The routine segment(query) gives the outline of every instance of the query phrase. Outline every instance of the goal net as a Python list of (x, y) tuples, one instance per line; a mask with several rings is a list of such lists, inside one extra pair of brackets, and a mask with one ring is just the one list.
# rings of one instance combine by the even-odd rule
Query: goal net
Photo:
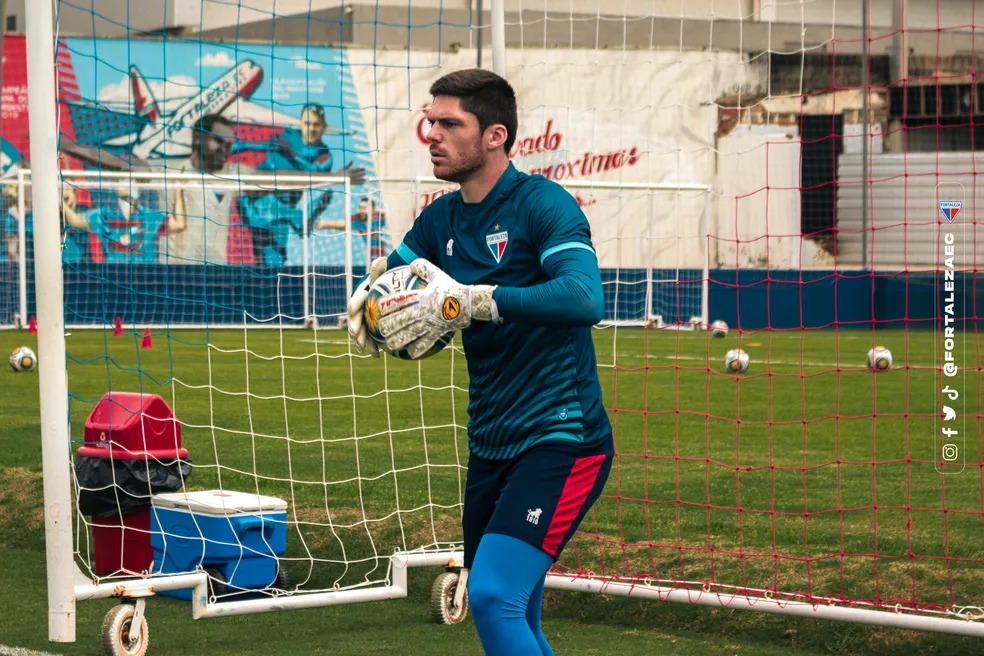
[[(595, 0), (455, 4), (436, 2), (277, 3), (203, 2), (194, 15), (141, 9), (118, 17), (59, 2), (59, 30), (77, 35), (86, 22), (115, 37), (69, 36), (55, 42), (63, 233), (60, 252), (36, 253), (25, 268), (63, 263), (64, 323), (86, 329), (65, 340), (75, 508), (74, 557), (91, 584), (75, 597), (102, 596), (136, 576), (208, 572), (211, 616), (292, 607), (399, 595), (404, 563), (441, 565), (458, 556), (467, 446), (467, 371), (459, 341), (420, 364), (357, 355), (339, 326), (347, 297), (372, 258), (396, 248), (422, 207), (453, 188), (431, 178), (422, 110), (430, 83), (445, 72), (504, 61), (521, 109), (513, 163), (562, 184), (574, 195), (590, 222), (605, 289), (606, 317), (595, 333), (605, 402), (614, 426), (617, 457), (607, 488), (549, 577), (548, 586), (984, 635), (981, 619), (981, 403), (982, 228), (976, 214), (978, 119), (984, 111), (984, 93), (976, 80), (975, 3), (968, 1), (832, 3), (784, 2), (601, 3)], [(5, 104), (3, 144), (24, 155), (5, 181), (4, 207), (24, 206), (42, 184), (27, 163), (26, 111), (9, 120)], [(44, 302), (29, 277), (0, 289), (0, 324), (13, 324), (15, 312), (44, 319)], [(9, 226), (31, 239), (30, 217), (0, 224), (12, 246), (0, 263), (0, 281), (20, 280), (17, 257), (33, 257)], [(3, 58), (27, 66), (23, 40), (7, 36)], [(727, 370), (724, 357), (738, 348), (751, 358), (747, 373)], [(868, 366), (869, 350), (889, 350), (884, 371)]]

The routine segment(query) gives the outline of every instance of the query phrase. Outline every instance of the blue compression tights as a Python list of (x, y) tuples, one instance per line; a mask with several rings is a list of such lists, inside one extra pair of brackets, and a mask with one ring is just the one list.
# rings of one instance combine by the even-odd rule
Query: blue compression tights
[(541, 550), (519, 539), (499, 534), (485, 534), (482, 538), (469, 574), (469, 600), (479, 636), (487, 656), (554, 656), (553, 652), (541, 629), (541, 612), (545, 576), (553, 559)]

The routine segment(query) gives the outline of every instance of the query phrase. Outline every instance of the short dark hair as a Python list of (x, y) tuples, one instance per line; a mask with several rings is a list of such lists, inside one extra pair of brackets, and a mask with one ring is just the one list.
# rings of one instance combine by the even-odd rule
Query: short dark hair
[(429, 91), (432, 96), (450, 96), (459, 98), (463, 110), (475, 115), (482, 131), (494, 124), (501, 124), (506, 127), (507, 137), (504, 146), (506, 154), (510, 152), (515, 141), (518, 124), (516, 96), (512, 87), (504, 78), (490, 71), (475, 68), (456, 71), (445, 75), (432, 84)]
[(212, 133), (216, 125), (222, 125), (234, 129), (234, 123), (221, 114), (215, 113), (202, 115), (192, 132), (192, 145), (194, 149), (201, 144), (203, 135)]
[(300, 116), (303, 116), (304, 113), (309, 112), (316, 116), (322, 123), (326, 123), (325, 114), (325, 110), (323, 106), (316, 103), (309, 103), (302, 106)]

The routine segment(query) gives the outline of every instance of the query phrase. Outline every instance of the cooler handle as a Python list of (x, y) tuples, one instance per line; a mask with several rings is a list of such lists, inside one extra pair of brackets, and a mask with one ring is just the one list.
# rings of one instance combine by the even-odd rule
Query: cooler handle
[(264, 521), (262, 518), (253, 516), (243, 518), (234, 524), (237, 528), (237, 534), (242, 542), (244, 534), (252, 530), (261, 529), (263, 534), (264, 539), (268, 541), (272, 539), (275, 526), (271, 521)]

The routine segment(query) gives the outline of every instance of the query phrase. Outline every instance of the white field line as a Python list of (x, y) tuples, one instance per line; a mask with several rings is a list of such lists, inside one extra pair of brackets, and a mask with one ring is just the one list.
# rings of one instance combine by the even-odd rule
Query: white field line
[[(814, 367), (850, 369), (868, 369), (862, 360), (860, 364), (843, 362), (839, 363), (825, 361), (790, 361), (773, 359), (768, 362), (773, 365), (796, 367)], [(682, 355), (649, 353), (644, 356), (649, 360), (666, 361), (672, 361), (676, 360), (702, 362), (708, 359), (703, 357)], [(300, 342), (326, 345), (343, 346), (348, 343), (348, 339), (301, 339)], [(620, 357), (643, 357), (641, 353), (631, 353), (627, 355), (625, 351), (620, 351)], [(935, 365), (929, 364), (909, 363), (913, 366), (931, 368)], [(604, 366), (612, 366), (606, 363), (600, 363)], [(757, 362), (753, 353), (752, 361)], [(715, 358), (709, 359), (716, 362)]]
[[(815, 367), (850, 369), (865, 369), (868, 367), (864, 363), (859, 364), (807, 361), (791, 361), (777, 360), (773, 359), (768, 361), (770, 365)], [(645, 357), (651, 360), (673, 361), (678, 360), (695, 361), (702, 362), (707, 360), (708, 358), (701, 357), (669, 354), (665, 355), (650, 354)], [(756, 362), (754, 355), (752, 355), (752, 363)]]
[(307, 338), (298, 340), (298, 341), (302, 343), (306, 343), (326, 345), (344, 345), (348, 343), (348, 339), (314, 339)]
[(0, 645), (0, 656), (58, 656), (60, 655), (47, 652), (36, 651), (24, 648), (12, 647), (4, 645)]

